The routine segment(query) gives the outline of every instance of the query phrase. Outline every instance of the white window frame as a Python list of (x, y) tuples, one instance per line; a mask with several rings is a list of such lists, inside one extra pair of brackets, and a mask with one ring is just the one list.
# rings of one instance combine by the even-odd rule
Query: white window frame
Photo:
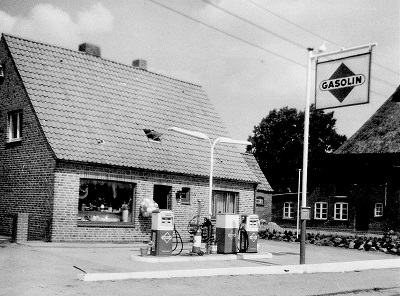
[(283, 219), (294, 219), (294, 202), (284, 202), (283, 211)]
[(334, 204), (334, 220), (348, 221), (348, 203), (343, 202), (339, 202)]
[(264, 206), (265, 202), (264, 197), (260, 196), (257, 196), (256, 199), (256, 206), (260, 206), (258, 207)]
[(319, 220), (327, 220), (328, 218), (328, 203), (326, 202), (316, 202), (314, 206), (314, 219)]
[(374, 217), (382, 217), (383, 215), (383, 203), (375, 203), (374, 212)]
[(8, 141), (11, 142), (20, 141), (22, 138), (22, 111), (20, 110), (21, 111), (9, 112), (8, 115)]

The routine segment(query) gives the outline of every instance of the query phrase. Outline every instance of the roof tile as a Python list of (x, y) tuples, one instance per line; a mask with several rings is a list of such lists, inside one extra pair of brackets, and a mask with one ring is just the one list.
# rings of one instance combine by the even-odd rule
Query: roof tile
[[(210, 144), (206, 141), (195, 139), (169, 131), (168, 127), (175, 126), (208, 134), (212, 138), (229, 135), (220, 118), (201, 87), (154, 73), (79, 52), (27, 40), (3, 34), (32, 103), (47, 138), (57, 158), (65, 160), (88, 162), (202, 176), (208, 176), (209, 172)], [(258, 181), (240, 154), (235, 147), (219, 144), (216, 148), (215, 155), (220, 161), (215, 163), (214, 177), (253, 182)], [(150, 141), (143, 132), (144, 128), (155, 129), (163, 134), (160, 144)]]

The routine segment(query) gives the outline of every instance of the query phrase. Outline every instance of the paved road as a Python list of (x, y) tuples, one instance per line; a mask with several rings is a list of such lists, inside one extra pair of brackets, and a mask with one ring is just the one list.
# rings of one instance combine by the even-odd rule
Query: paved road
[[(221, 276), (194, 278), (148, 279), (116, 281), (86, 282), (76, 279), (80, 272), (75, 266), (87, 272), (117, 272), (209, 268), (229, 268), (291, 264), (297, 264), (299, 260), (299, 245), (294, 243), (263, 241), (262, 250), (273, 253), (273, 258), (262, 260), (234, 260), (192, 263), (141, 263), (128, 259), (133, 255), (139, 255), (138, 245), (92, 245), (40, 243), (18, 244), (0, 243), (0, 295), (114, 295), (216, 295), (220, 296), (249, 295), (400, 295), (400, 269), (385, 269), (338, 273), (264, 275)], [(306, 246), (306, 263), (370, 260), (392, 259), (397, 257), (376, 252), (372, 253), (327, 247)]]

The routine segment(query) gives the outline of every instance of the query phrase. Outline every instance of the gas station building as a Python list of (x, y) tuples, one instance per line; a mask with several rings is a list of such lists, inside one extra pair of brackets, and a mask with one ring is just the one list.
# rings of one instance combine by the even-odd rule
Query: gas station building
[[(175, 127), (207, 134), (211, 140), (229, 135), (221, 119), (201, 86), (175, 79), (149, 71), (145, 60), (136, 60), (131, 64), (122, 64), (102, 58), (99, 47), (86, 43), (79, 45), (79, 52), (3, 34), (0, 43), (0, 90), (1, 132), (4, 142), (0, 149), (0, 233), (22, 240), (121, 242), (146, 241), (150, 239), (151, 215), (146, 214), (145, 201), (149, 202), (147, 208), (171, 209), (174, 214), (175, 225), (184, 240), (188, 239), (187, 225), (200, 208), (201, 216), (208, 216), (209, 210), (210, 141), (173, 132), (168, 128)], [(214, 150), (212, 214), (225, 213), (252, 214), (255, 210), (255, 193), (259, 182), (235, 145), (220, 142)]]

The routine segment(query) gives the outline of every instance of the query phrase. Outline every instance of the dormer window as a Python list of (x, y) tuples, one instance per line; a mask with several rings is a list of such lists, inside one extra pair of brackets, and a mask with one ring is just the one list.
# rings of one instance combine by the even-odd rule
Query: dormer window
[(8, 141), (11, 142), (20, 141), (22, 138), (22, 110), (18, 110), (20, 111), (10, 112), (8, 115)]
[(143, 130), (146, 135), (148, 139), (153, 140), (151, 141), (161, 142), (161, 138), (162, 134), (156, 131), (149, 129), (145, 129)]

